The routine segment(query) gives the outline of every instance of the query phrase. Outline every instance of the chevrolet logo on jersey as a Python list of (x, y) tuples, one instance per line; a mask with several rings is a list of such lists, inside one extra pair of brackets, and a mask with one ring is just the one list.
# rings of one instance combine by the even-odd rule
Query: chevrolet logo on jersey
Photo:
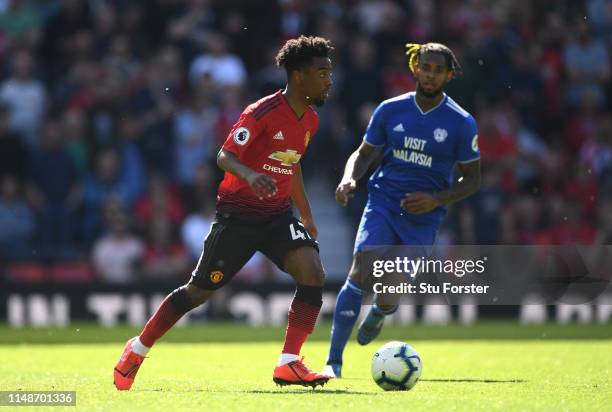
[(301, 155), (296, 151), (292, 149), (288, 149), (284, 152), (280, 151), (277, 151), (269, 155), (269, 159), (277, 160), (277, 161), (281, 162), (281, 165), (286, 166), (291, 166), (299, 162)]

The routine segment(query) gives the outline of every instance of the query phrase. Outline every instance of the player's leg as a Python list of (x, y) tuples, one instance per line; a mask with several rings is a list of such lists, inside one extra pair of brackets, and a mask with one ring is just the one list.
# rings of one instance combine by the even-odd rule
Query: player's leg
[(361, 287), (362, 265), (362, 254), (359, 252), (354, 255), (350, 271), (345, 283), (339, 292), (336, 301), (331, 332), (330, 346), (328, 356), (326, 363), (325, 373), (332, 374), (337, 378), (341, 378), (341, 369), (343, 361), (343, 353), (361, 309), (363, 293)]
[[(403, 251), (403, 255), (413, 259), (417, 259), (429, 255), (436, 236), (437, 227), (426, 225), (417, 225), (405, 220), (396, 221), (394, 227), (402, 245), (407, 248)], [(362, 345), (366, 345), (376, 338), (382, 329), (385, 317), (394, 313), (397, 309), (400, 295), (386, 295), (384, 296), (376, 296), (376, 301), (359, 327), (357, 338), (358, 343)], [(410, 274), (404, 274), (404, 276), (410, 276)]]
[[(315, 387), (326, 383), (330, 377), (326, 375), (312, 371), (303, 364), (302, 360), (299, 356), (303, 345), (307, 338), (313, 331), (321, 308), (323, 287), (325, 276), (319, 256), (318, 250), (308, 245), (288, 252), (284, 260), (283, 270), (290, 274), (296, 281), (296, 291), (288, 312), (288, 321), (283, 348), (273, 375), (274, 381), (279, 384), (301, 384)], [(294, 375), (299, 375), (299, 381), (295, 380)]]
[(213, 290), (207, 290), (197, 286), (192, 283), (188, 283), (176, 289), (164, 299), (156, 311), (149, 320), (140, 334), (136, 339), (132, 346), (133, 350), (140, 355), (145, 356), (158, 339), (159, 339), (183, 316), (191, 310), (205, 303), (215, 291)]
[(370, 200), (365, 208), (356, 236), (353, 261), (349, 275), (337, 297), (334, 313), (329, 352), (327, 362), (326, 373), (333, 372), (336, 377), (340, 377), (344, 350), (360, 312), (362, 302), (363, 288), (371, 271), (365, 258), (365, 253), (370, 253), (372, 249), (396, 243), (399, 240), (379, 209), (373, 206)]
[(189, 311), (207, 301), (215, 291), (230, 281), (234, 275), (254, 253), (255, 245), (244, 229), (239, 226), (217, 221), (213, 225), (204, 243), (203, 251), (189, 283), (175, 290), (166, 297), (146, 324), (139, 336), (130, 339), (127, 343), (121, 357), (114, 370), (114, 383), (118, 390), (130, 390), (137, 372), (142, 362), (152, 346)]
[(323, 385), (331, 377), (311, 371), (305, 366), (299, 356), (303, 345), (308, 336), (312, 333), (322, 304), (322, 295), (325, 276), (319, 255), (318, 244), (296, 218), (287, 214), (271, 224), (266, 234), (267, 238), (260, 250), (274, 262), (279, 268), (292, 276), (296, 281), (296, 291), (288, 312), (288, 321), (284, 345), (273, 375), (273, 379), (278, 385), (295, 384), (311, 386)]
[(284, 345), (279, 365), (298, 358), (301, 348), (307, 337), (313, 331), (322, 303), (322, 296), (325, 274), (317, 250), (307, 246), (288, 251), (284, 261), (283, 269), (296, 280), (296, 291), (288, 313), (288, 323)]

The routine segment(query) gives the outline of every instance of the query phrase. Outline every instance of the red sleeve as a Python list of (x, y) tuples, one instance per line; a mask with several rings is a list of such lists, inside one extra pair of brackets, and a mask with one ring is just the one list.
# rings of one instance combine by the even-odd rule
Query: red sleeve
[(265, 121), (262, 119), (258, 120), (253, 117), (250, 110), (249, 110), (242, 113), (239, 119), (232, 128), (222, 147), (222, 148), (239, 156), (241, 156), (257, 137), (262, 133), (265, 128)]

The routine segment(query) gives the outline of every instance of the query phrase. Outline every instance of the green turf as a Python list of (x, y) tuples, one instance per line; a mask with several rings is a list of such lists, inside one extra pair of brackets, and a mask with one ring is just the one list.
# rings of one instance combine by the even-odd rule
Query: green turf
[[(434, 326), (427, 326), (419, 323), (407, 326), (385, 326), (381, 336), (382, 340), (406, 339), (411, 341), (422, 340), (471, 340), (475, 339), (498, 340), (570, 340), (593, 339), (612, 339), (612, 327), (605, 324), (566, 325), (552, 324), (523, 326), (516, 322), (507, 321), (503, 322), (481, 322), (468, 326), (457, 324)], [(0, 345), (8, 344), (101, 343), (121, 342), (139, 333), (140, 329), (123, 326), (111, 328), (103, 328), (90, 324), (74, 324), (64, 329), (48, 328), (21, 328), (15, 329), (0, 325)], [(164, 337), (164, 341), (182, 343), (239, 342), (260, 342), (277, 341), (283, 338), (283, 329), (273, 327), (251, 328), (234, 323), (209, 323), (183, 328), (175, 327)], [(309, 339), (317, 341), (325, 341), (329, 340), (330, 323), (321, 323)]]
[[(200, 343), (161, 342), (153, 349), (141, 370), (131, 392), (117, 392), (112, 385), (112, 368), (122, 349), (122, 343), (84, 344), (36, 344), (0, 345), (0, 390), (77, 390), (77, 407), (58, 408), (66, 410), (148, 411), (152, 410), (251, 411), (265, 412), (276, 411), (294, 412), (303, 411), (415, 411), (482, 410), (519, 411), (528, 410), (609, 410), (612, 403), (612, 339), (553, 340), (413, 340), (413, 344), (423, 359), (424, 371), (421, 380), (412, 391), (405, 393), (382, 392), (372, 381), (369, 373), (370, 359), (377, 346), (384, 343), (384, 338), (365, 348), (351, 342), (346, 355), (345, 379), (330, 382), (326, 387), (315, 390), (295, 387), (276, 388), (271, 379), (272, 368), (280, 348), (280, 342)], [(317, 369), (323, 366), (327, 349), (327, 342), (316, 340), (306, 344), (304, 354), (308, 363)], [(199, 336), (201, 327), (183, 330)], [(227, 337), (237, 328), (225, 327)], [(283, 335), (281, 330), (268, 331), (271, 335)]]

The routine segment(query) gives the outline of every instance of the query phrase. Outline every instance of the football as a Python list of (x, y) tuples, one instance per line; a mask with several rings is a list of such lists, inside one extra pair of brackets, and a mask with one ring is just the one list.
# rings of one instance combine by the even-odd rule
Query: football
[(383, 389), (387, 391), (394, 390), (409, 390), (415, 386), (421, 376), (422, 370), (422, 362), (417, 352), (413, 347), (406, 343), (397, 341), (392, 341), (382, 346), (373, 356), (371, 370), (374, 381)]

